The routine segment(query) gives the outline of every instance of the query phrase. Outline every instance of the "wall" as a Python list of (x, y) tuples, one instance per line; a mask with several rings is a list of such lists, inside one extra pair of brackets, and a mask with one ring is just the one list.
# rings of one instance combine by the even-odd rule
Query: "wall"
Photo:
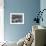
[(4, 2), (3, 1), (5, 0), (0, 0), (0, 42), (4, 41), (4, 10), (3, 5), (4, 7)]
[[(32, 25), (32, 21), (34, 18), (35, 17), (38, 15), (34, 14), (40, 10), (40, 0), (4, 0), (4, 30), (5, 40), (10, 41), (17, 41), (21, 38), (25, 36), (30, 30), (31, 32)], [(17, 24), (14, 25), (10, 24), (10, 14), (11, 12), (18, 13), (19, 12), (20, 13), (24, 13), (24, 24), (16, 25)]]
[[(46, 0), (40, 0), (40, 7), (41, 11), (44, 9), (46, 9)], [(40, 25), (41, 25), (46, 27), (46, 19), (45, 21), (46, 17), (46, 11), (44, 11), (42, 16), (43, 18), (43, 23), (41, 20)]]

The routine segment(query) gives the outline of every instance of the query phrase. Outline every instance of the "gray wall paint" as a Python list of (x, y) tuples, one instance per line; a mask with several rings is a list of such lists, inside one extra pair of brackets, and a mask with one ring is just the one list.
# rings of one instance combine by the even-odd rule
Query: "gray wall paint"
[[(31, 32), (32, 25), (32, 21), (34, 18), (35, 16), (36, 18), (36, 14), (35, 13), (39, 11), (40, 7), (40, 0), (4, 0), (4, 30), (5, 34), (4, 32), (5, 38), (4, 36), (5, 40), (10, 41), (17, 41), (21, 38), (25, 36), (30, 30)], [(18, 13), (19, 12), (20, 13), (24, 13), (24, 24), (17, 25), (15, 24), (16, 25), (11, 25), (10, 22), (10, 14), (11, 12)]]

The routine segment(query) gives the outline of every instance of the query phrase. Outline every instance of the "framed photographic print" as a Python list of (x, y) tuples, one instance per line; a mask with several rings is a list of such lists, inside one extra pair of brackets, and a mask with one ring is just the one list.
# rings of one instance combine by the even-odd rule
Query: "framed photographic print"
[(10, 13), (10, 24), (24, 24), (24, 13)]

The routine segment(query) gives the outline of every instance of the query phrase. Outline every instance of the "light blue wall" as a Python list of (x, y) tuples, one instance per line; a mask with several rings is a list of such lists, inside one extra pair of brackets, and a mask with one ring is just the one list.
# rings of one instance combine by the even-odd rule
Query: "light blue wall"
[[(5, 34), (4, 32), (5, 38), (5, 40), (12, 41), (16, 41), (23, 37), (31, 30), (32, 26), (32, 21), (34, 18), (35, 16), (36, 18), (36, 12), (39, 11), (40, 7), (40, 0), (4, 0), (4, 30)], [(16, 25), (17, 24), (14, 25), (10, 24), (10, 14), (11, 12), (18, 13), (18, 12), (21, 13), (21, 12), (24, 13), (24, 24)]]
[[(46, 11), (44, 11), (42, 17), (43, 17), (43, 21), (44, 22), (40, 21), (40, 25), (45, 26), (46, 28)], [(46, 0), (41, 0), (40, 3), (40, 10), (43, 11), (41, 10), (46, 9)]]

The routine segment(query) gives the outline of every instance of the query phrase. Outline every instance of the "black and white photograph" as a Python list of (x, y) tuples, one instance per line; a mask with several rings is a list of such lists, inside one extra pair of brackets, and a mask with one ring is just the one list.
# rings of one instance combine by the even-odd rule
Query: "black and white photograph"
[(10, 13), (10, 24), (24, 24), (24, 13)]

